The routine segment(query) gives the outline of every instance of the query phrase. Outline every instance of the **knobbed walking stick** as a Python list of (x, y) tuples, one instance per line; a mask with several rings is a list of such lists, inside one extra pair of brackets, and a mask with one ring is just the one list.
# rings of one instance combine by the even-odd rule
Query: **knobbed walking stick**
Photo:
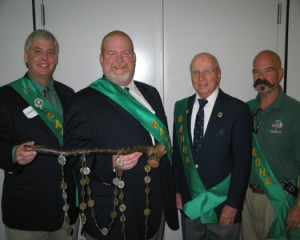
[[(66, 190), (69, 185), (65, 182), (63, 169), (66, 162), (66, 158), (72, 156), (79, 156), (81, 160), (82, 166), (80, 170), (81, 176), (80, 184), (81, 186), (81, 202), (79, 206), (80, 212), (80, 217), (83, 227), (86, 223), (87, 220), (86, 213), (87, 208), (90, 208), (92, 218), (95, 224), (96, 228), (100, 231), (102, 235), (108, 235), (118, 215), (120, 216), (120, 221), (122, 225), (122, 231), (123, 239), (126, 240), (125, 231), (125, 227), (126, 217), (125, 213), (127, 208), (124, 201), (125, 197), (123, 190), (125, 183), (123, 179), (123, 170), (116, 168), (116, 175), (112, 182), (115, 186), (113, 193), (113, 211), (110, 213), (111, 221), (108, 226), (99, 226), (94, 208), (96, 203), (92, 196), (92, 191), (90, 187), (90, 183), (91, 179), (89, 178), (90, 170), (86, 165), (86, 155), (96, 155), (102, 153), (115, 154), (120, 155), (129, 154), (135, 152), (141, 152), (147, 155), (148, 159), (144, 169), (146, 176), (144, 177), (145, 187), (145, 203), (146, 203), (144, 211), (146, 228), (145, 233), (145, 240), (148, 232), (148, 218), (151, 213), (149, 202), (149, 199), (151, 178), (150, 174), (151, 168), (158, 168), (160, 164), (161, 159), (167, 152), (163, 144), (160, 143), (153, 146), (136, 146), (113, 149), (109, 148), (109, 149), (96, 148), (92, 149), (81, 149), (65, 150), (57, 149), (41, 145), (31, 145), (33, 146), (25, 145), (24, 148), (28, 151), (36, 151), (37, 153), (49, 155), (54, 155), (58, 156), (58, 161), (62, 168), (62, 178), (60, 187), (63, 193), (62, 195), (65, 203), (64, 202), (63, 210), (65, 213), (65, 218), (69, 224), (70, 221), (68, 215), (69, 206), (67, 200), (68, 198)], [(71, 232), (72, 229), (69, 227)]]
[(147, 154), (148, 158), (148, 163), (151, 167), (155, 168), (159, 167), (161, 158), (167, 153), (165, 147), (161, 143), (151, 146), (136, 146), (113, 149), (111, 148), (106, 149), (101, 148), (87, 149), (62, 150), (61, 150), (41, 145), (31, 145), (33, 146), (26, 145), (24, 146), (25, 150), (30, 151), (35, 151), (42, 154), (53, 155), (59, 156), (62, 155), (66, 157), (73, 156), (92, 155), (96, 155), (102, 153), (107, 153), (121, 155), (127, 154), (135, 152), (141, 152)]

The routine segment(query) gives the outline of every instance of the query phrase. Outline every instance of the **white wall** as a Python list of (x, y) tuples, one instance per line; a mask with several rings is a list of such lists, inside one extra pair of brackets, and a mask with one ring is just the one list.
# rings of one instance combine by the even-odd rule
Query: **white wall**
[[(0, 70), (0, 86), (17, 79), (18, 78), (25, 73), (26, 69), (23, 59), (23, 55), (24, 43), (25, 39), (29, 33), (33, 30), (33, 26), (31, 6), (31, 0), (0, 0)], [(0, 220), (0, 240), (4, 240), (4, 231), (3, 227), (2, 220)], [(0, 169), (0, 192), (2, 197), (2, 185), (4, 173)], [(2, 219), (2, 214), (0, 210), (0, 219)], [(1, 160), (1, 154), (0, 156), (0, 162)]]
[[(46, 28), (54, 33), (58, 39), (61, 47), (60, 61), (55, 74), (55, 78), (71, 86), (77, 91), (102, 75), (98, 59), (101, 38), (108, 32), (115, 29), (123, 30), (131, 36), (135, 45), (137, 57), (137, 71), (134, 78), (149, 83), (157, 87), (163, 98), (171, 132), (172, 132), (173, 106), (175, 101), (193, 93), (189, 75), (189, 65), (192, 58), (197, 52), (208, 51), (214, 54), (219, 59), (222, 70), (221, 88), (232, 95), (247, 101), (256, 95), (252, 88), (251, 65), (254, 55), (262, 49), (267, 48), (278, 52), (282, 58), (284, 54), (285, 12), (286, 0), (253, 0), (249, 1), (233, 0), (154, 0), (150, 1), (140, 0), (112, 0), (108, 1), (94, 0), (44, 0), (46, 12)], [(26, 69), (23, 63), (23, 47), (25, 39), (32, 30), (31, 0), (0, 0), (0, 85), (7, 83), (23, 75)], [(288, 82), (288, 92), (300, 100), (298, 76), (300, 75), (299, 30), (299, 0), (291, 0), (290, 52)], [(281, 25), (277, 25), (277, 6), (278, 2), (283, 2), (283, 21)], [(180, 231), (172, 232), (167, 227), (166, 240), (181, 239)], [(37, 20), (37, 26), (41, 28), (40, 19), (40, 4), (43, 0), (36, 0)], [(0, 223), (0, 240), (4, 238)]]
[[(255, 0), (247, 1), (233, 0), (229, 1), (215, 0), (190, 1), (174, 0), (166, 0), (164, 7), (165, 14), (164, 23), (164, 70), (165, 76), (164, 80), (165, 86), (164, 90), (166, 111), (169, 118), (169, 122), (172, 123), (173, 117), (173, 106), (175, 101), (190, 95), (194, 92), (191, 84), (189, 72), (189, 65), (194, 55), (200, 52), (210, 52), (218, 58), (222, 72), (222, 76), (220, 86), (224, 91), (236, 97), (246, 101), (254, 97), (256, 93), (253, 89), (252, 84), (252, 61), (255, 55), (262, 49), (270, 49), (276, 52), (283, 57), (284, 53), (285, 20), (283, 16), (283, 24), (277, 25), (277, 5), (279, 1), (267, 0), (268, 1)], [(285, 1), (283, 1), (283, 11), (285, 11)]]
[(300, 24), (300, 0), (291, 0), (290, 5), (289, 34), (288, 61), (287, 84), (287, 94), (295, 98), (300, 102), (300, 32), (299, 28)]
[[(95, 0), (44, 0), (46, 12), (46, 28), (54, 33), (58, 39), (61, 47), (60, 58), (60, 62), (56, 70), (55, 75), (58, 80), (62, 81), (77, 90), (81, 89), (103, 75), (98, 59), (100, 51), (100, 43), (102, 38), (109, 32), (113, 30), (123, 30), (132, 37), (138, 57), (137, 60), (135, 78), (156, 86), (160, 92), (163, 92), (163, 77), (162, 40), (162, 4), (161, 0), (142, 1), (136, 0), (128, 0), (124, 1), (118, 0), (103, 1)], [(42, 28), (38, 12), (37, 23), (37, 27)], [(43, 2), (40, 0), (35, 0), (38, 2)]]

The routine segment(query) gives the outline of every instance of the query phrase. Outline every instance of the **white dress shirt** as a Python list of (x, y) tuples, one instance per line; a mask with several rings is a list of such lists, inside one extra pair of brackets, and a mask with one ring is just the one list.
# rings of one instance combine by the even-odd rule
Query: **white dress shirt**
[[(219, 92), (219, 88), (217, 88), (206, 100), (208, 101), (206, 105), (204, 107), (204, 120), (203, 133), (203, 137), (205, 134), (206, 130), (211, 114), (217, 97)], [(193, 140), (194, 138), (194, 129), (197, 113), (199, 109), (199, 104), (198, 99), (201, 98), (198, 94), (196, 94), (191, 117), (191, 127), (190, 132), (191, 130), (191, 136)]]
[[(136, 86), (133, 80), (125, 87), (129, 88), (129, 93), (137, 100), (142, 104), (151, 112), (154, 114), (155, 114), (155, 112), (147, 101), (139, 90)], [(154, 137), (150, 134), (152, 140), (153, 146), (155, 143)]]

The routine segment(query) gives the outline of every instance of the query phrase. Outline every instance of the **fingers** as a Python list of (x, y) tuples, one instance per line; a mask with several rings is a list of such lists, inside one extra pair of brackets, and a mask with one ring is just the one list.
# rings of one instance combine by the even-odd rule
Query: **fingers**
[(136, 152), (126, 155), (122, 155), (118, 156), (115, 158), (115, 162), (114, 166), (115, 166), (120, 169), (125, 170), (129, 170), (133, 168), (137, 165), (139, 158), (144, 154), (140, 152)]
[(233, 225), (234, 221), (234, 219), (224, 218), (220, 218), (219, 224), (224, 227), (231, 227)]
[(29, 141), (29, 142), (24, 143), (18, 146), (16, 150), (16, 160), (19, 164), (23, 165), (27, 165), (28, 164), (34, 160), (37, 154), (37, 152), (35, 151), (26, 151), (24, 148), (25, 145), (34, 145), (34, 143), (33, 141)]
[(300, 228), (300, 206), (296, 205), (294, 205), (290, 210), (288, 213), (287, 222), (286, 220), (287, 228), (290, 231), (294, 230), (298, 228)]
[(223, 209), (219, 220), (219, 224), (224, 227), (231, 227), (234, 223), (235, 218), (237, 211), (238, 210), (227, 205), (225, 205)]
[(181, 195), (182, 194), (176, 193), (176, 203), (177, 209), (182, 210), (183, 205)]

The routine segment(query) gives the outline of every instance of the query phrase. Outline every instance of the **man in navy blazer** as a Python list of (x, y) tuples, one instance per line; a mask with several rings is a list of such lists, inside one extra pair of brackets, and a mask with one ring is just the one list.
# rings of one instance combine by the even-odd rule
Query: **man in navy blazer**
[[(251, 133), (252, 129), (251, 116), (248, 106), (243, 102), (224, 93), (219, 87), (221, 72), (217, 59), (209, 53), (199, 53), (193, 59), (190, 66), (192, 83), (196, 94), (176, 102), (174, 114), (173, 155), (173, 163), (175, 167), (175, 175), (177, 191), (176, 197), (178, 209), (182, 210), (182, 219), (183, 239), (189, 240), (210, 239), (214, 240), (219, 239), (238, 240), (242, 206), (250, 172), (251, 160)], [(202, 99), (207, 102), (203, 109), (204, 121), (202, 126), (204, 134), (197, 139), (197, 135), (194, 131), (199, 106), (198, 99)]]
[[(114, 31), (107, 34), (102, 40), (100, 60), (104, 76), (94, 82), (88, 87), (75, 94), (66, 113), (65, 126), (65, 149), (84, 148), (117, 149), (138, 146), (151, 146), (159, 142), (163, 144), (168, 152), (168, 156), (162, 157), (159, 168), (153, 168), (148, 164), (146, 155), (141, 152), (134, 151), (128, 154), (102, 154), (86, 156), (84, 161), (74, 157), (71, 161), (75, 168), (81, 171), (80, 183), (83, 188), (89, 188), (90, 191), (81, 190), (80, 208), (87, 240), (96, 239), (114, 240), (128, 239), (133, 240), (152, 239), (163, 240), (165, 220), (171, 229), (178, 229), (178, 222), (175, 195), (175, 187), (171, 165), (171, 144), (167, 127), (167, 122), (161, 99), (158, 92), (155, 88), (144, 83), (133, 81), (136, 58), (131, 38), (125, 33), (120, 31)], [(86, 207), (91, 202), (96, 204), (91, 206)]]
[[(22, 78), (0, 88), (0, 150), (1, 154), (0, 165), (5, 174), (2, 196), (2, 214), (7, 240), (28, 240), (37, 239), (42, 240), (51, 239), (60, 240), (75, 239), (76, 233), (74, 229), (73, 234), (70, 225), (74, 224), (78, 215), (75, 204), (75, 184), (72, 169), (66, 166), (62, 169), (55, 156), (41, 155), (34, 151), (26, 151), (23, 145), (44, 145), (59, 149), (62, 144), (63, 108), (74, 91), (67, 86), (54, 80), (52, 76), (58, 62), (58, 43), (55, 37), (47, 30), (36, 30), (29, 35), (25, 43), (24, 58), (28, 71)], [(65, 191), (68, 200), (63, 199), (61, 186), (62, 182), (62, 170), (64, 174), (64, 181), (69, 185)], [(48, 89), (48, 95), (44, 96), (43, 89)], [(63, 206), (69, 206), (69, 211), (63, 210)]]

